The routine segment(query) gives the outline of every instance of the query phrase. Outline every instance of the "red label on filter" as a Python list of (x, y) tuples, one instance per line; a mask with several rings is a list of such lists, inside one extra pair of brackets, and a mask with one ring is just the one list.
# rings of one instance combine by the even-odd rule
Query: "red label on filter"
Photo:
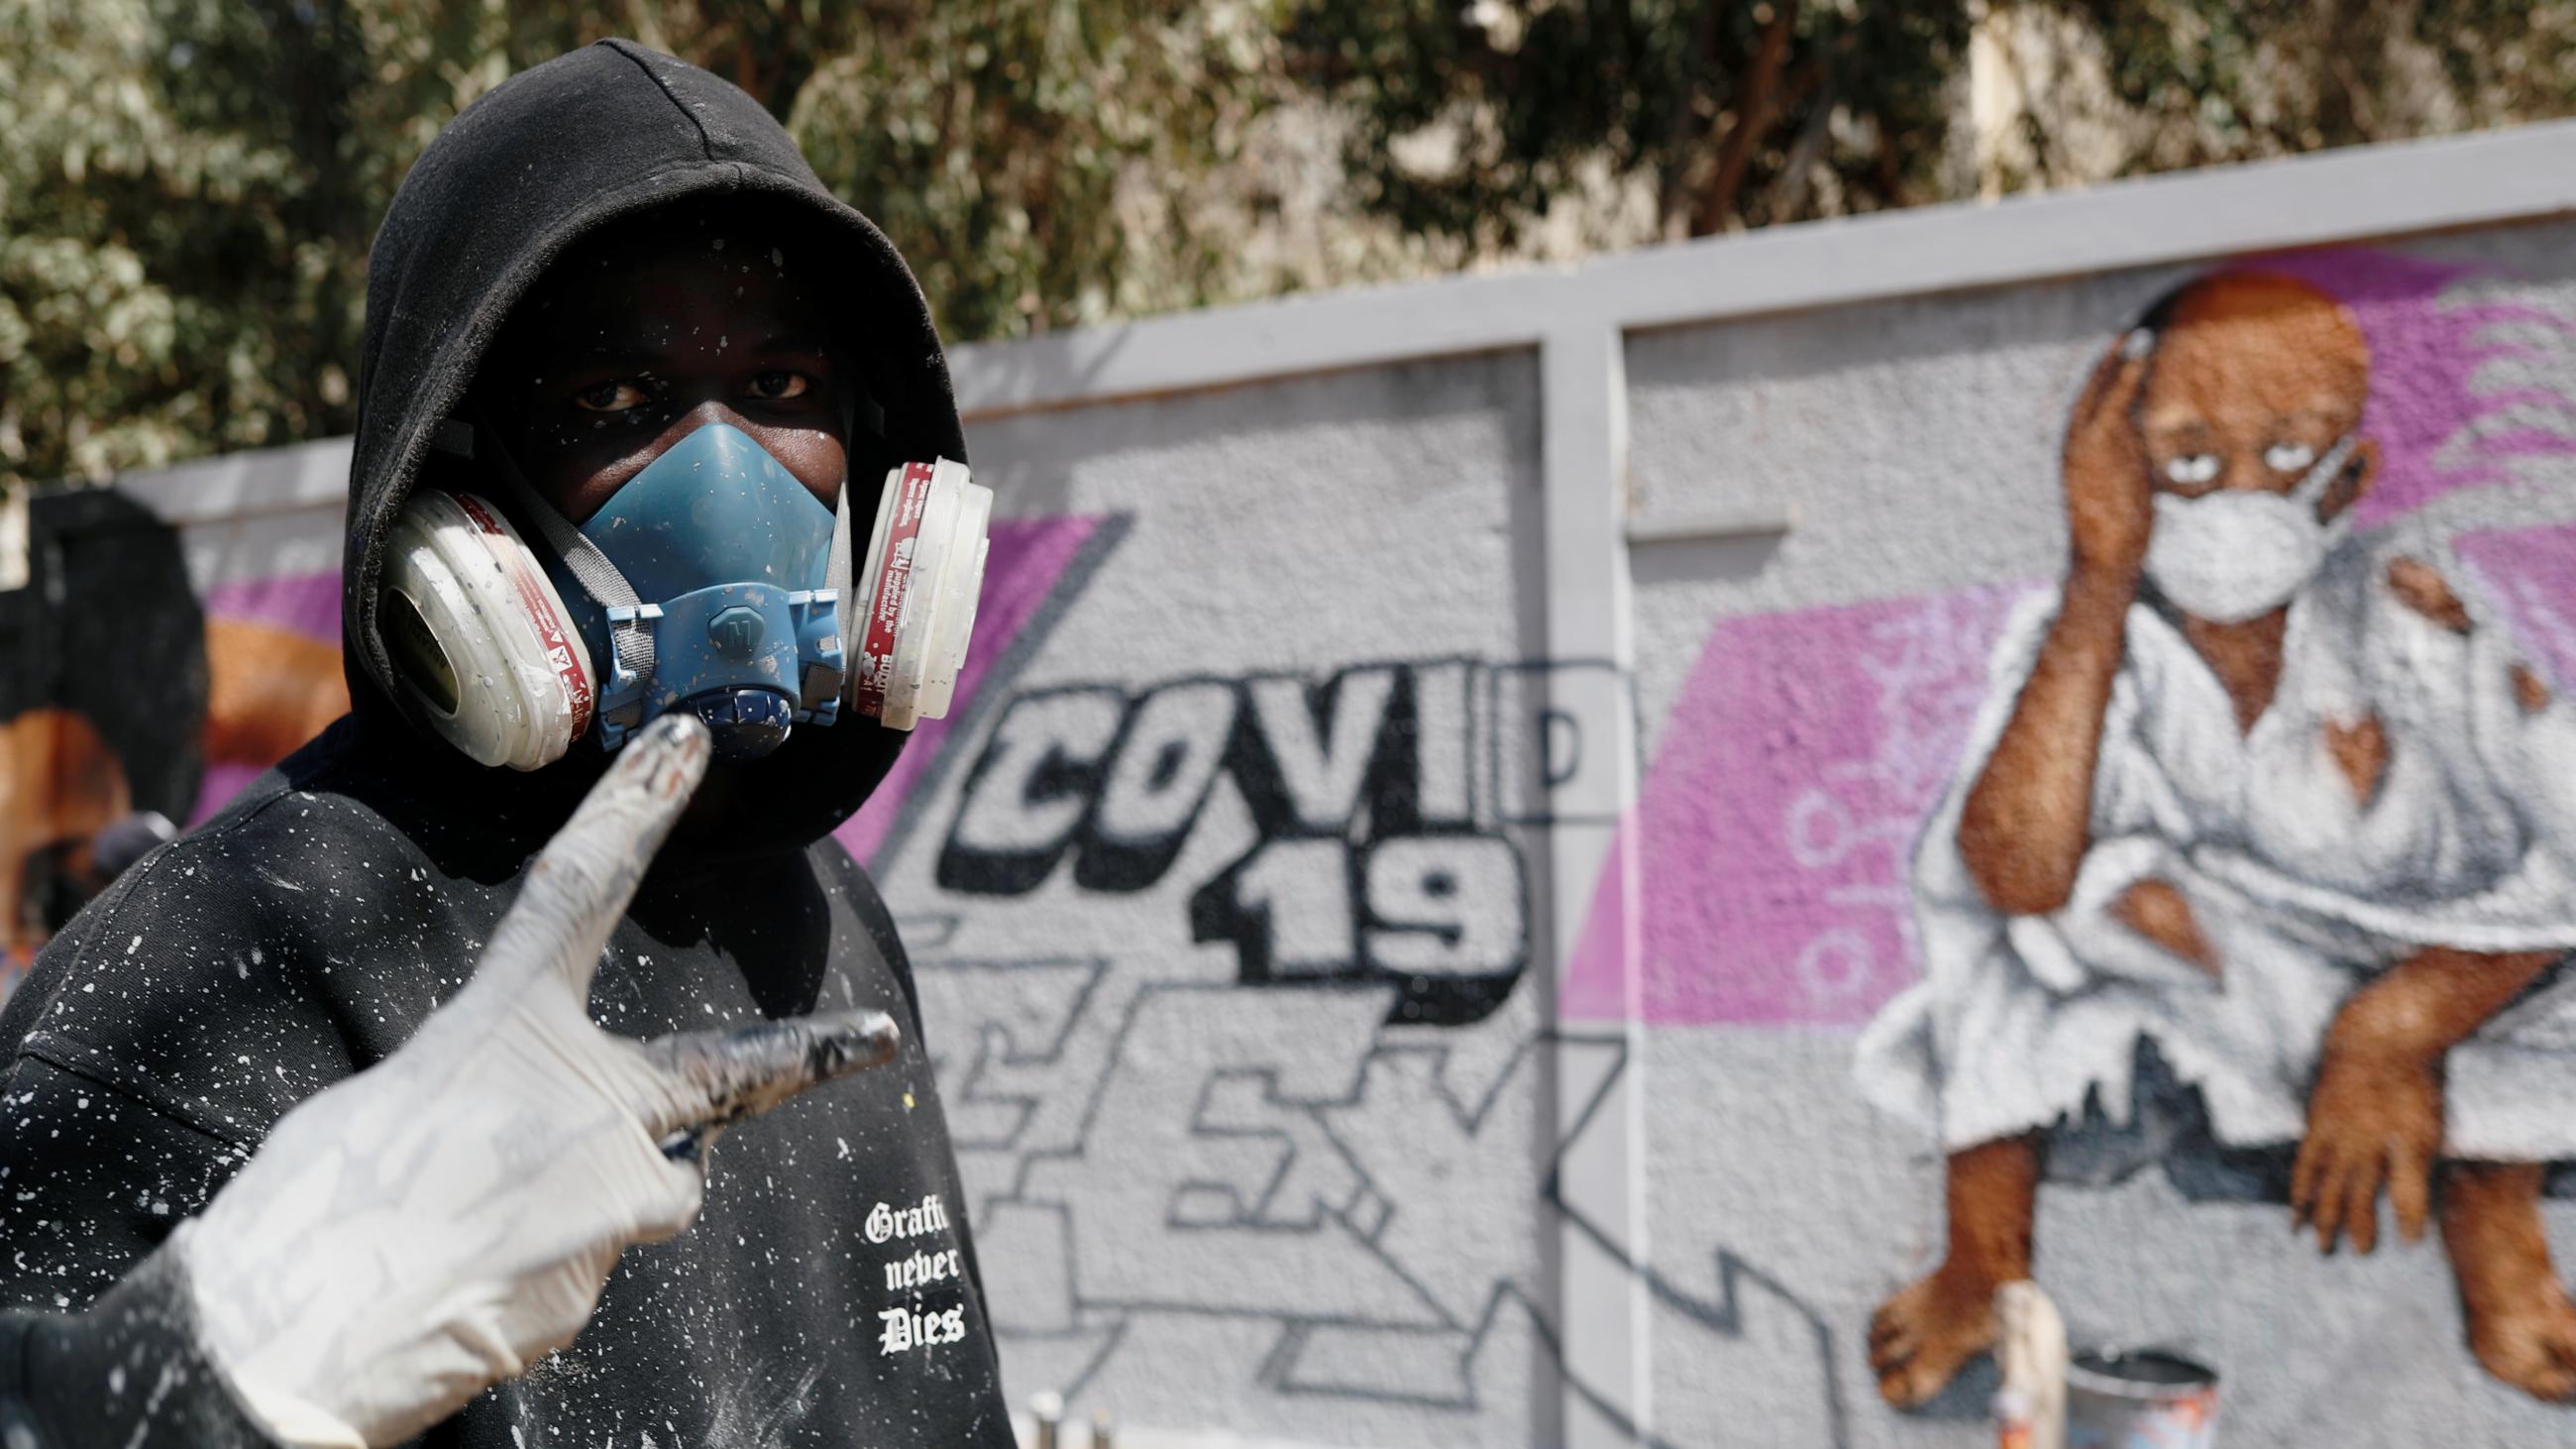
[(854, 704), (869, 716), (881, 716), (893, 669), (897, 628), (914, 559), (916, 539), (924, 516), (934, 470), (932, 463), (913, 462), (905, 464), (878, 567), (877, 585), (867, 605), (854, 686)]
[(568, 698), (571, 715), (570, 738), (580, 739), (590, 722), (594, 704), (592, 685), (571, 648), (571, 630), (531, 574), (533, 568), (507, 532), (478, 500), (468, 495), (451, 495), (479, 531), (517, 593), (546, 653), (547, 658)]

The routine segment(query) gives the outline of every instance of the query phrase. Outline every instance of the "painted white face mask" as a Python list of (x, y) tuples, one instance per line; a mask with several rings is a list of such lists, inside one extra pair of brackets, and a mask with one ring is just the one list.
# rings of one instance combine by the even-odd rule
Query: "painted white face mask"
[(2354, 453), (2357, 441), (2348, 435), (2334, 444), (2288, 494), (2222, 488), (2192, 499), (2160, 491), (2153, 497), (2154, 524), (2143, 569), (2165, 597), (2186, 613), (2220, 623), (2241, 623), (2283, 605), (2322, 565), (2328, 554), (2349, 530), (2349, 507), (2329, 523), (2317, 520), (2317, 505)]

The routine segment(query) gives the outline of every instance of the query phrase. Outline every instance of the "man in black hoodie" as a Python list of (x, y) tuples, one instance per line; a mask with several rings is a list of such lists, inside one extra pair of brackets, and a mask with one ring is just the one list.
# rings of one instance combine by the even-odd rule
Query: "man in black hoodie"
[[(595, 728), (560, 759), (528, 773), (474, 763), (407, 707), (384, 606), (391, 533), (441, 439), (473, 438), (474, 463), (439, 454), (440, 481), (550, 503), (575, 525), (664, 452), (718, 423), (747, 435), (820, 501), (854, 485), (849, 512), (865, 519), (890, 465), (964, 454), (939, 342), (909, 271), (875, 227), (827, 193), (770, 116), (730, 84), (627, 42), (604, 42), (516, 76), (458, 116), (415, 164), (375, 240), (344, 567), (344, 639), (353, 710), (206, 826), (139, 863), (53, 941), (0, 1017), (6, 1117), (0, 1120), (0, 1301), (46, 1308), (77, 1307), (105, 1290), (208, 1199), (294, 1102), (389, 1054), (464, 979), (537, 848), (560, 826), (607, 761)], [(829, 1095), (794, 1102), (726, 1139), (694, 1233), (626, 1255), (590, 1326), (572, 1346), (430, 1432), (423, 1443), (519, 1448), (543, 1443), (1001, 1445), (1011, 1442), (959, 1185), (901, 947), (874, 887), (828, 836), (882, 778), (903, 738), (843, 702), (837, 722), (797, 724), (769, 754), (717, 768), (611, 938), (590, 993), (594, 1019), (634, 1038), (838, 1008), (885, 1009), (908, 1028), (899, 1059)], [(689, 258), (698, 237), (753, 252), (782, 277), (742, 305), (804, 324), (783, 355), (731, 360), (775, 337), (694, 339), (723, 265)], [(614, 346), (665, 350), (620, 372), (572, 347), (621, 301), (650, 314)], [(711, 214), (758, 228), (730, 238), (698, 229)], [(520, 463), (527, 494), (501, 486), (504, 457)]]

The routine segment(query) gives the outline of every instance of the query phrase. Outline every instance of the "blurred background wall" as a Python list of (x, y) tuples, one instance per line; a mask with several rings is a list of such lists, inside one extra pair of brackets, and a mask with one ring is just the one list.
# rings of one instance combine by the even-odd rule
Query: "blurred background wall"
[[(1857, 1035), (1923, 968), (1908, 857), (1956, 774), (2006, 616), (2065, 567), (2059, 445), (2083, 378), (2151, 301), (2192, 276), (2247, 269), (2296, 280), (2351, 316), (2372, 354), (2363, 432), (2381, 457), (2362, 536), (2426, 555), (2557, 693), (2576, 680), (2575, 131), (2549, 127), (1662, 248), (1549, 274), (1453, 278), (960, 348), (956, 362), (978, 474), (1002, 499), (974, 657), (953, 718), (929, 726), (843, 840), (883, 881), (914, 957), (1016, 1401), (1047, 1390), (1138, 1427), (1339, 1446), (1966, 1444), (1990, 1442), (1981, 1365), (1921, 1409), (1882, 1403), (1863, 1347), (1875, 1305), (1939, 1258), (1940, 1154), (1928, 1128), (1866, 1106), (1853, 1079)], [(2085, 1342), (2168, 1345), (2222, 1371), (2225, 1443), (2563, 1443), (2567, 1415), (2480, 1370), (2439, 1252), (2425, 1244), (2329, 1258), (2289, 1234), (2278, 1175), (2193, 1148), (2190, 1090), (2149, 1070), (2111, 1116), (2129, 1154), (2043, 1188), (2040, 1273)], [(141, 612), (205, 639), (207, 713), (250, 742), (333, 702), (298, 661), (333, 659), (342, 444), (239, 453), (36, 500), (39, 538), (150, 537), (190, 592), (158, 603), (41, 587), (64, 571), (39, 547), (22, 606)], [(54, 696), (58, 715), (103, 720), (93, 773), (121, 761), (137, 802), (169, 747), (122, 744), (123, 714)], [(207, 730), (193, 788), (202, 812), (264, 760)], [(60, 512), (78, 499), (120, 500), (114, 518)]]
[[(1002, 498), (974, 659), (954, 717), (928, 729), (843, 840), (883, 879), (914, 955), (1016, 1400), (1048, 1390), (1137, 1426), (1332, 1446), (1982, 1444), (1990, 1368), (1903, 1412), (1882, 1403), (1864, 1349), (1874, 1307), (1939, 1257), (1940, 1155), (1931, 1131), (1866, 1107), (1853, 1080), (1857, 1034), (1923, 969), (1907, 858), (1962, 758), (2006, 616), (2065, 567), (2058, 451), (2080, 383), (2107, 346), (2174, 283), (2235, 266), (2291, 277), (2349, 313), (2372, 352), (2364, 431), (2382, 454), (2365, 536), (2423, 550), (2559, 696), (2576, 681), (2574, 133), (2545, 126), (2085, 189), (2113, 177), (2481, 127), (2565, 108), (2561, 7), (1846, 6), (607, 6), (574, 21), (494, 5), (49, 5), (0, 7), (0, 374), (0, 640), (0, 860), (17, 954), (82, 898), (95, 835), (138, 810), (200, 816), (337, 708), (338, 526), (366, 240), (410, 153), (508, 70), (598, 33), (631, 32), (734, 76), (790, 120), (826, 178), (882, 221), (918, 267), (951, 336), (977, 472)], [(2482, 1371), (2431, 1245), (2327, 1259), (2289, 1235), (2277, 1186), (2158, 1138), (2121, 1168), (2043, 1189), (2040, 1274), (2086, 1342), (2174, 1346), (2222, 1371), (2225, 1443), (2564, 1443), (2567, 1415)], [(2190, 1122), (2189, 1091), (2148, 1072), (2122, 1121)], [(82, 630), (149, 629), (151, 672)]]

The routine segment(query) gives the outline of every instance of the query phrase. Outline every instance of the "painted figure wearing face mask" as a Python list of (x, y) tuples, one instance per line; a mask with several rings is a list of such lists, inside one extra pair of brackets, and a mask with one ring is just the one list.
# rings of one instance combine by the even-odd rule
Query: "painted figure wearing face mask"
[(2355, 441), (2348, 435), (2331, 446), (2288, 493), (2220, 489), (2191, 498), (2163, 491), (2153, 498), (2153, 529), (2143, 571), (2169, 601), (2186, 613), (2221, 623), (2240, 623), (2280, 607), (2318, 571), (2328, 554), (2350, 529), (2348, 509), (2325, 521), (2318, 516), (2328, 490), (2354, 457)]

